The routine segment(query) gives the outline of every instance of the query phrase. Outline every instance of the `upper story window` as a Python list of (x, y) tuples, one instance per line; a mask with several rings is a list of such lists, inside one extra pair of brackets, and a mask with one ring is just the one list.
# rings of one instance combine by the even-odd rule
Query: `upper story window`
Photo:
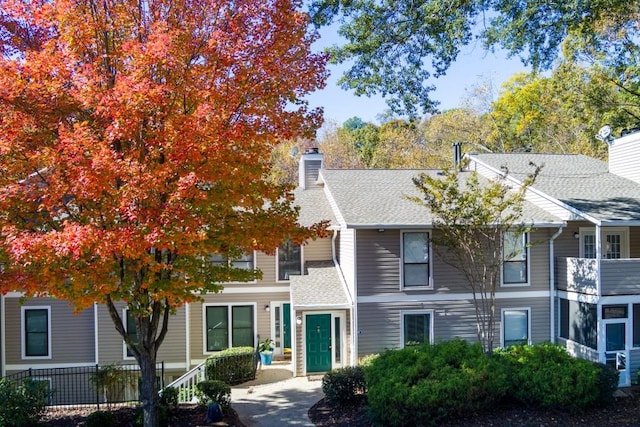
[(220, 254), (215, 254), (211, 255), (210, 260), (211, 263), (220, 265), (227, 264), (232, 267), (240, 269), (248, 270), (252, 270), (255, 268), (254, 253), (253, 252), (242, 255), (240, 258), (231, 260), (227, 257)]
[(430, 276), (429, 238), (429, 232), (402, 232), (402, 284), (404, 288), (415, 287), (431, 287)]
[(284, 281), (285, 280), (289, 280), (290, 275), (298, 275), (302, 274), (302, 255), (301, 246), (293, 244), (291, 241), (287, 241), (280, 246), (277, 251), (278, 263), (278, 280)]
[[(629, 257), (629, 240), (628, 236), (629, 232), (628, 228), (624, 227), (601, 227), (601, 257), (604, 259), (617, 259)], [(594, 259), (597, 257), (597, 250), (595, 228), (591, 227), (581, 227), (579, 232), (580, 244), (580, 257)]]
[(524, 284), (528, 283), (528, 237), (527, 233), (521, 233), (505, 232), (503, 238), (503, 284)]
[(22, 354), (23, 358), (51, 358), (51, 334), (50, 325), (51, 321), (50, 314), (50, 307), (22, 307), (22, 320), (23, 342)]
[[(129, 339), (134, 345), (138, 343), (137, 330), (136, 331), (135, 319), (130, 310), (128, 309), (124, 309), (125, 328), (127, 335)], [(126, 343), (124, 343), (125, 351), (125, 358), (133, 358), (134, 355), (129, 348)]]
[(205, 352), (210, 352), (219, 351), (231, 347), (247, 346), (254, 347), (254, 305), (205, 305), (204, 325), (205, 329)]

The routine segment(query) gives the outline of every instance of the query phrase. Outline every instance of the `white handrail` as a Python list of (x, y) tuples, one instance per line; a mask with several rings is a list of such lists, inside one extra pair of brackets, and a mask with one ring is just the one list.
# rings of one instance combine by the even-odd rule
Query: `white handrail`
[(201, 381), (205, 380), (205, 371), (204, 366), (206, 362), (203, 362), (198, 365), (165, 387), (168, 388), (170, 387), (178, 389), (178, 397), (179, 403), (192, 403), (196, 400), (195, 393), (195, 386)]

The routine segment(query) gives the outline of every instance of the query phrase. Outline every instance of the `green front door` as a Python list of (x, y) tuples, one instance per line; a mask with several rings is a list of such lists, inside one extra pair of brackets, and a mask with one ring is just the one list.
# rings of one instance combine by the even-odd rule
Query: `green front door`
[(307, 372), (325, 372), (331, 370), (331, 314), (320, 314), (318, 315), (306, 315), (306, 358)]
[(283, 348), (291, 348), (291, 322), (290, 315), (291, 317), (290, 304), (284, 302), (282, 311), (283, 313), (282, 317), (283, 317), (282, 323), (283, 325)]

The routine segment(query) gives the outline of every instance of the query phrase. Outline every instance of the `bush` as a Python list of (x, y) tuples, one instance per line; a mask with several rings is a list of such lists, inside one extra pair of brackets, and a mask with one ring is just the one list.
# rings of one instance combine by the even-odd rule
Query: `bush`
[(362, 357), (358, 359), (358, 366), (366, 367), (370, 366), (373, 361), (380, 355), (378, 354), (371, 354)]
[(416, 426), (435, 425), (444, 418), (462, 416), (493, 405), (502, 399), (507, 392), (509, 384), (506, 371), (498, 362), (485, 356), (479, 343), (472, 346), (465, 341), (458, 339), (434, 345), (422, 345), (384, 352), (369, 365), (364, 371), (368, 392), (367, 399), (374, 418), (380, 425), (391, 426), (412, 425)]
[(49, 395), (47, 388), (48, 384), (44, 381), (39, 381), (27, 378), (21, 385), (17, 385), (4, 379), (0, 379), (0, 426), (15, 427), (30, 426), (38, 423), (45, 409)]
[(206, 405), (210, 402), (217, 402), (221, 406), (223, 410), (230, 408), (231, 400), (231, 389), (229, 385), (219, 380), (206, 380), (196, 384), (196, 394), (201, 404)]
[(112, 412), (106, 411), (95, 411), (87, 416), (85, 424), (86, 427), (115, 427), (116, 423), (115, 417)]
[(207, 380), (219, 380), (231, 385), (235, 385), (255, 378), (255, 350), (251, 347), (234, 347), (219, 352), (211, 356), (206, 360), (205, 367), (205, 376)]
[[(169, 427), (169, 411), (167, 407), (162, 405), (158, 405), (158, 425), (161, 427)], [(144, 413), (142, 407), (138, 407), (136, 411), (135, 418), (133, 424), (134, 427), (144, 427)]]
[(336, 406), (354, 404), (362, 400), (366, 395), (366, 387), (364, 377), (363, 368), (360, 366), (351, 367), (351, 366), (333, 370), (325, 374), (322, 380), (322, 390), (325, 396), (325, 400), (329, 405)]
[(160, 405), (164, 406), (171, 410), (171, 409), (175, 409), (178, 407), (179, 399), (179, 389), (172, 387), (167, 387), (162, 390), (162, 393), (159, 401)]
[(524, 345), (513, 346), (497, 352), (496, 356), (510, 369), (512, 382), (510, 394), (520, 403), (527, 406), (567, 410), (575, 412), (592, 406), (596, 406), (608, 403), (613, 399), (613, 392), (617, 389), (618, 379), (618, 372), (604, 365), (581, 359), (574, 358), (567, 353), (564, 347), (549, 343), (545, 343), (532, 346)]

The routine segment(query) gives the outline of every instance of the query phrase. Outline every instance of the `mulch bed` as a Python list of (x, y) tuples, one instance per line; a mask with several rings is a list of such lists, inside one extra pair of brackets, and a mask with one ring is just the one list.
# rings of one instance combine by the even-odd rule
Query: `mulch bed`
[[(239, 420), (236, 413), (232, 409), (224, 412), (225, 418), (222, 422), (206, 424), (206, 408), (198, 405), (181, 405), (176, 409), (171, 411), (169, 417), (169, 426), (174, 427), (222, 426), (237, 427), (246, 427)], [(83, 426), (87, 416), (96, 410), (95, 408), (87, 409), (68, 409), (49, 409), (43, 418), (42, 426), (53, 427), (74, 427)], [(111, 410), (116, 418), (116, 425), (124, 427), (133, 426), (134, 417), (136, 416), (136, 407), (113, 407)]]
[[(617, 398), (613, 405), (603, 408), (595, 408), (576, 414), (558, 411), (545, 410), (534, 410), (511, 406), (492, 408), (485, 412), (471, 415), (463, 419), (453, 419), (438, 423), (438, 427), (480, 427), (551, 426), (582, 427), (586, 426), (603, 427), (640, 426), (640, 388), (624, 390), (631, 396)], [(366, 404), (353, 407), (339, 408), (333, 408), (327, 405), (323, 399), (309, 410), (309, 416), (312, 422), (317, 426), (360, 427), (374, 427), (368, 416)]]

